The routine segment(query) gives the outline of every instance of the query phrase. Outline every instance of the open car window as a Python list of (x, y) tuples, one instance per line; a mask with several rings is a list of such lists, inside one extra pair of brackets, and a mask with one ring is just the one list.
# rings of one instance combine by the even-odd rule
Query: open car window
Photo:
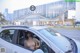
[[(18, 35), (17, 44), (26, 49), (28, 49), (35, 52), (37, 49), (40, 49), (45, 53), (55, 53), (45, 42), (34, 33), (29, 31), (19, 30), (18, 31)], [(26, 38), (27, 40), (27, 35), (28, 33), (32, 33), (31, 34), (33, 38), (38, 40), (40, 43), (39, 44), (40, 46), (36, 49), (34, 50), (30, 49), (29, 47), (25, 47), (25, 43), (24, 42)], [(35, 41), (36, 41), (36, 40), (35, 39)]]

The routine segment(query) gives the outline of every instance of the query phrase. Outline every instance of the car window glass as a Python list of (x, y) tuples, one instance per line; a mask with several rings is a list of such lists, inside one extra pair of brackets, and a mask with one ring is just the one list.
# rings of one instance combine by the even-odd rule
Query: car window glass
[(15, 30), (5, 30), (0, 33), (1, 37), (2, 38), (7, 41), (10, 42), (12, 42), (12, 38)]

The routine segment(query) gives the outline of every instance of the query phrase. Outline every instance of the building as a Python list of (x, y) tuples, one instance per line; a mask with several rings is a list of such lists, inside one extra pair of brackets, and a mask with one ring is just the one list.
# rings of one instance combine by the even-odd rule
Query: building
[(3, 19), (10, 21), (14, 20), (13, 19), (13, 14), (12, 13), (8, 13), (8, 9), (5, 9), (3, 15), (4, 13), (5, 18)]
[(31, 11), (30, 8), (26, 8), (17, 10), (14, 11), (13, 16), (14, 14), (14, 19), (18, 19), (22, 17), (23, 16), (34, 14), (38, 14), (43, 16), (47, 18), (54, 18), (65, 11), (73, 9), (75, 9), (75, 2), (69, 2), (61, 1), (57, 1), (59, 2), (54, 2), (47, 4), (36, 6), (36, 10), (35, 11)]
[(36, 15), (25, 16), (25, 18), (21, 18), (14, 21), (14, 24), (17, 25), (22, 25), (35, 26), (35, 25), (38, 26), (44, 26), (51, 25), (51, 26), (55, 24), (53, 24), (54, 20), (46, 18), (38, 14), (34, 14)]
[[(68, 19), (68, 10), (76, 9), (75, 8), (75, 2), (67, 2), (63, 1), (59, 1), (57, 2), (54, 3), (54, 2), (47, 4), (36, 6), (36, 10), (35, 11), (31, 11), (30, 8), (27, 8), (16, 10), (12, 13), (14, 14), (11, 14), (12, 17), (10, 18), (14, 18), (12, 19), (14, 23), (15, 22), (19, 24), (23, 23), (22, 24), (28, 23), (29, 26), (29, 24), (36, 25), (43, 25), (46, 23), (52, 23), (47, 25), (52, 25), (53, 22), (54, 24), (53, 25), (57, 24), (61, 24), (64, 25), (65, 24), (65, 20)], [(26, 20), (26, 17), (31, 16), (33, 15), (39, 15), (45, 18), (39, 18), (41, 19), (37, 18), (27, 18)], [(39, 23), (36, 21), (41, 21)], [(10, 17), (10, 16), (9, 15), (9, 17)], [(35, 16), (33, 16), (33, 17), (34, 17)], [(30, 20), (31, 20), (31, 21), (30, 22)], [(35, 20), (35, 21), (34, 22), (34, 20)], [(43, 23), (44, 23), (44, 24), (43, 24)]]

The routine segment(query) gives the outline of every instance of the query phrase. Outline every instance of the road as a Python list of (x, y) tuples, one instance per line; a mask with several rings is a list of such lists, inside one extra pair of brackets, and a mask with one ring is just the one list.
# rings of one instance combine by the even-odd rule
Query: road
[(76, 29), (69, 29), (59, 28), (55, 28), (53, 29), (60, 33), (68, 37), (73, 38), (79, 41), (80, 41), (80, 30)]

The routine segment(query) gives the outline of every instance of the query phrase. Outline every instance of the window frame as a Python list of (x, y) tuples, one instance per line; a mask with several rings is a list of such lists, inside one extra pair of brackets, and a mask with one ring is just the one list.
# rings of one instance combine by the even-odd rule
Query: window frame
[[(41, 39), (47, 46), (47, 48), (48, 50), (49, 48), (48, 53), (51, 52), (51, 49), (54, 53), (56, 51), (54, 51), (48, 46), (45, 41), (44, 42), (39, 36), (40, 41)], [(28, 31), (37, 36), (38, 38), (38, 34), (37, 34), (30, 30), (26, 30), (20, 29), (18, 31), (22, 30), (23, 31), (27, 32)], [(37, 50), (32, 50), (28, 48), (25, 48), (25, 47), (18, 44), (17, 45), (21, 47), (29, 50), (33, 52)], [(19, 35), (18, 34), (18, 36), (19, 36)], [(40, 49), (41, 49), (41, 48), (40, 47)]]

